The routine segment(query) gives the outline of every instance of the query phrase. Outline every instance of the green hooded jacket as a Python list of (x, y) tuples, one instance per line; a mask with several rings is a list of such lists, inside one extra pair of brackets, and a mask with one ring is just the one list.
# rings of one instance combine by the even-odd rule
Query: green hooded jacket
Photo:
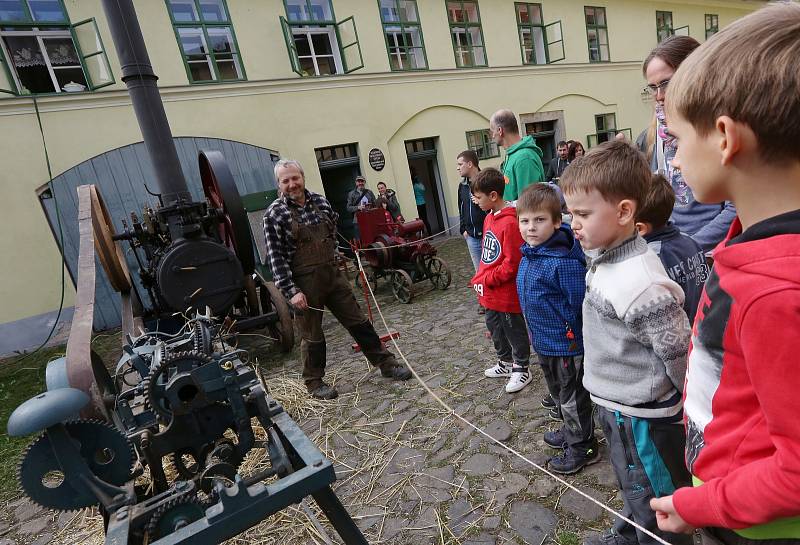
[(529, 134), (516, 144), (508, 148), (506, 152), (506, 158), (501, 167), (505, 180), (506, 185), (503, 197), (505, 201), (516, 201), (524, 188), (534, 183), (545, 181), (541, 150), (535, 143), (534, 139)]

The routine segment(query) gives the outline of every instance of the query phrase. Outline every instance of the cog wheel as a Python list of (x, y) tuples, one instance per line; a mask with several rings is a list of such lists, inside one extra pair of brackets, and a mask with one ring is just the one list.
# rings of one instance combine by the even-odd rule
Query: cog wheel
[[(45, 508), (67, 511), (71, 511), (98, 504), (97, 499), (76, 475), (65, 474), (54, 455), (53, 444), (49, 435), (45, 433), (39, 437), (26, 449), (18, 466), (18, 483), (32, 501)], [(125, 435), (109, 424), (102, 421), (90, 420), (79, 420), (64, 423), (67, 433), (79, 449), (80, 454), (94, 475), (106, 482), (120, 486), (128, 481), (136, 458), (133, 446)]]
[(146, 527), (146, 534), (151, 542), (166, 536), (204, 517), (206, 508), (206, 504), (199, 499), (195, 493), (182, 495), (169, 500), (156, 509)]
[(188, 447), (178, 450), (171, 455), (172, 461), (175, 468), (182, 479), (189, 480), (196, 478), (206, 467), (206, 457), (213, 447), (213, 442), (200, 448)]
[(182, 351), (169, 354), (161, 361), (151, 366), (149, 375), (142, 381), (142, 386), (145, 393), (145, 400), (147, 407), (151, 408), (162, 422), (168, 422), (172, 417), (172, 411), (164, 394), (169, 380), (179, 373), (189, 372), (194, 369), (211, 361), (210, 356), (196, 351)]

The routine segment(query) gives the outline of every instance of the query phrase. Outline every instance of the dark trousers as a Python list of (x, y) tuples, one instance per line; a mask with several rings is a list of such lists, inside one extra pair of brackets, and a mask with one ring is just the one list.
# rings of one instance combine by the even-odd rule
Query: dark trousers
[[(332, 265), (324, 265), (315, 268), (311, 273), (293, 276), (294, 283), (305, 295), (310, 306), (321, 309), (326, 307), (359, 344), (363, 353), (372, 364), (377, 366), (395, 362), (394, 356), (384, 346), (371, 323), (367, 319), (354, 297), (350, 284), (342, 272)], [(303, 377), (307, 387), (311, 390), (320, 385), (325, 374), (326, 360), (326, 345), (322, 326), (323, 312), (311, 309), (295, 314), (295, 324), (300, 334), (301, 340), (300, 349), (303, 368)]]
[(425, 226), (428, 235), (432, 235), (431, 229), (427, 217), (427, 205), (423, 203), (417, 205), (418, 216), (423, 222)]
[[(658, 530), (655, 514), (649, 507), (650, 498), (671, 495), (678, 487), (691, 486), (691, 479), (684, 463), (685, 433), (681, 423), (665, 423), (622, 415), (621, 413), (597, 406), (598, 418), (607, 441), (609, 457), (620, 486), (624, 504), (621, 514), (654, 533), (674, 545), (691, 545), (692, 537), (684, 534), (675, 534)], [(614, 519), (614, 529), (629, 542), (644, 545), (654, 545), (658, 542), (620, 519)]]
[(592, 416), (592, 405), (589, 393), (583, 386), (583, 356), (553, 356), (537, 355), (541, 366), (550, 395), (560, 409), (564, 423), (562, 429), (569, 447), (582, 451), (595, 447), (594, 428)]
[(485, 316), (486, 326), (489, 331), (499, 360), (508, 363), (513, 362), (515, 368), (527, 369), (530, 356), (530, 346), (526, 323), (522, 314), (502, 312), (486, 309)]

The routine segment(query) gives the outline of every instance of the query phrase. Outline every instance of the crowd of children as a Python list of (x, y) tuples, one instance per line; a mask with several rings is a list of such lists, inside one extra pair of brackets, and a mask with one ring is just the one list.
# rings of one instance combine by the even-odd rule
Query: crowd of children
[[(797, 415), (800, 374), (791, 366), (800, 348), (796, 327), (800, 316), (800, 42), (800, 4), (775, 3), (737, 21), (693, 52), (674, 74), (666, 97), (666, 121), (678, 148), (671, 167), (679, 169), (699, 202), (733, 202), (738, 215), (725, 239), (716, 247), (710, 272), (702, 248), (668, 222), (676, 197), (668, 181), (653, 172), (643, 154), (625, 141), (601, 144), (567, 166), (558, 182), (572, 217), (571, 227), (562, 223), (560, 195), (550, 184), (535, 184), (522, 191), (514, 207), (503, 200), (504, 180), (499, 170), (486, 167), (469, 180), (474, 201), (486, 214), (479, 268), (471, 281), (486, 312), (486, 319), (498, 360), (484, 375), (507, 378), (506, 392), (518, 392), (531, 382), (528, 361), (532, 344), (550, 394), (542, 400), (564, 424), (543, 436), (544, 443), (560, 451), (547, 462), (552, 471), (569, 475), (600, 459), (592, 411), (606, 440), (605, 454), (617, 477), (625, 506), (621, 514), (673, 544), (690, 543), (692, 531), (700, 544), (777, 545), (800, 542), (800, 420)], [(628, 545), (657, 543), (650, 536), (618, 518), (612, 528), (590, 540), (593, 544)]]

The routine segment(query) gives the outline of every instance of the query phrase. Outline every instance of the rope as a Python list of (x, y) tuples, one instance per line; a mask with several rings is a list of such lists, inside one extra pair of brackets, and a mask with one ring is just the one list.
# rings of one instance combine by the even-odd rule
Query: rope
[[(392, 336), (391, 341), (400, 356), (416, 379), (430, 396), (451, 415), (486, 438), (545, 474), (564, 486), (572, 490), (591, 502), (597, 505), (612, 515), (617, 517), (664, 545), (671, 545), (670, 543), (647, 529), (584, 492), (552, 472), (537, 464), (515, 449), (496, 439), (479, 427), (462, 416), (436, 394), (421, 378), (403, 353), (396, 339)], [(391, 331), (380, 306), (372, 291), (372, 286), (368, 286), (371, 295), (382, 322), (388, 333)], [(360, 272), (364, 271), (362, 263), (357, 251), (356, 256)]]
[[(416, 239), (408, 242), (396, 244), (386, 247), (386, 249), (390, 248), (394, 248), (414, 245), (437, 237), (446, 233), (458, 227), (458, 225), (454, 225), (437, 233), (421, 239)], [(355, 252), (378, 251), (384, 248), (353, 248), (349, 247)], [(341, 237), (346, 242), (350, 245), (350, 242), (337, 232), (337, 235)]]

